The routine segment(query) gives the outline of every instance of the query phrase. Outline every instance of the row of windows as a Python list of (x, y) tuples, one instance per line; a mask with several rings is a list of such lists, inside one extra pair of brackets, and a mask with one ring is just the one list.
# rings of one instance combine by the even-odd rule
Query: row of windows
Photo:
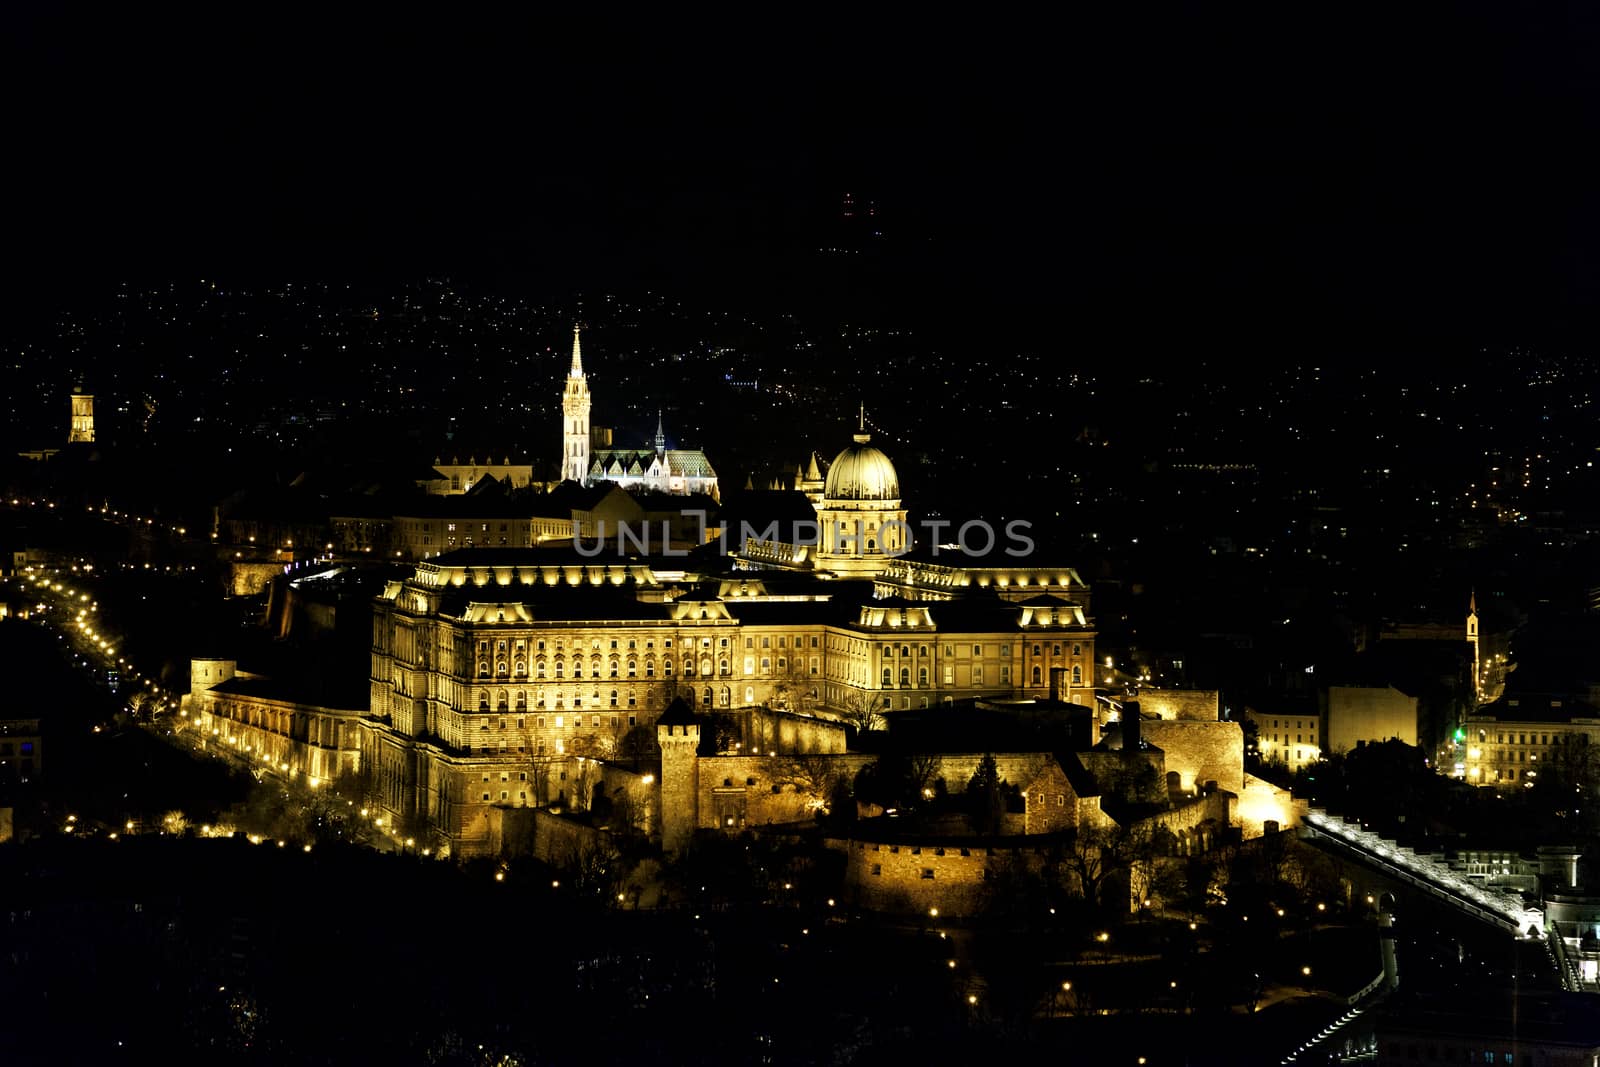
[[(477, 642), (477, 650), (480, 654), (490, 652), (491, 641), (484, 639)], [(499, 653), (508, 652), (508, 640), (500, 639), (494, 643), (494, 650)], [(516, 639), (511, 647), (518, 652), (526, 651), (526, 639)], [(601, 639), (591, 639), (591, 651), (601, 651), (603, 646)], [(555, 639), (554, 646), (555, 651), (565, 651), (565, 639)], [(581, 651), (584, 647), (581, 639), (575, 639), (572, 646), (574, 651)], [(547, 644), (545, 640), (537, 640), (536, 651), (545, 652)], [(674, 648), (672, 637), (663, 638), (663, 648)], [(609, 650), (619, 650), (619, 639), (610, 639)], [(630, 650), (637, 649), (637, 639), (628, 639), (626, 647)], [(710, 638), (702, 638), (700, 648), (712, 648)], [(720, 638), (718, 647), (727, 648), (729, 644), (728, 638)], [(644, 646), (647, 650), (655, 648), (653, 639), (648, 639)], [(692, 638), (685, 640), (685, 648), (694, 648), (694, 643)], [(795, 647), (799, 647), (799, 637)]]
[[(803, 648), (809, 639), (809, 648), (820, 648), (819, 636), (794, 635), (791, 646), (789, 636), (760, 636), (760, 648)], [(492, 642), (486, 639), (477, 641), (477, 651), (481, 654), (490, 653), (492, 644), (494, 652), (504, 654), (509, 650), (526, 651), (526, 640), (518, 639), (510, 643), (505, 638)], [(1064, 645), (1057, 643), (1052, 645), (1050, 654), (1055, 657), (1062, 657)], [(1000, 656), (1010, 656), (1012, 645), (1001, 644), (996, 647)], [(1031, 655), (1044, 656), (1043, 645), (1036, 643), (1031, 645)], [(753, 650), (756, 646), (755, 636), (745, 636), (746, 650)], [(984, 645), (973, 644), (972, 656), (984, 656)], [(1072, 644), (1071, 656), (1082, 656), (1082, 644)], [(603, 646), (601, 639), (592, 639), (591, 650), (600, 651)], [(637, 650), (638, 639), (628, 639), (626, 645), (627, 650)], [(900, 656), (910, 656), (910, 645), (899, 645)], [(956, 654), (955, 645), (945, 645), (945, 655), (952, 657)], [(929, 655), (928, 645), (919, 645), (917, 651), (918, 656)], [(619, 639), (610, 639), (609, 650), (619, 650)], [(726, 649), (729, 645), (729, 638), (719, 638), (718, 647)], [(553, 643), (556, 650), (565, 650), (564, 640), (558, 639)], [(701, 638), (701, 648), (712, 648), (710, 638)], [(546, 641), (536, 641), (536, 651), (546, 651)], [(663, 648), (673, 648), (673, 638), (664, 638)], [(894, 646), (885, 646), (883, 655), (893, 655)], [(583, 647), (581, 640), (575, 640), (573, 648), (580, 651)], [(646, 640), (644, 648), (654, 649), (654, 640)], [(694, 647), (690, 638), (687, 647)]]

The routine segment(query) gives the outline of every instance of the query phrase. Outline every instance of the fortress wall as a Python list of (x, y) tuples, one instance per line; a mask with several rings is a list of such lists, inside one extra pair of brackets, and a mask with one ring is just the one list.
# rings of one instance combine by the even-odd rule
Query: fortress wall
[(1180, 720), (1161, 720), (1141, 722), (1141, 736), (1165, 752), (1167, 772), (1178, 771), (1184, 789), (1203, 786), (1206, 781), (1215, 780), (1220, 788), (1237, 794), (1243, 789), (1244, 732), (1239, 724), (1230, 722)]
[(1138, 701), (1141, 712), (1146, 715), (1153, 714), (1164, 720), (1203, 721), (1219, 721), (1220, 695), (1218, 690), (1163, 690), (1139, 690)]

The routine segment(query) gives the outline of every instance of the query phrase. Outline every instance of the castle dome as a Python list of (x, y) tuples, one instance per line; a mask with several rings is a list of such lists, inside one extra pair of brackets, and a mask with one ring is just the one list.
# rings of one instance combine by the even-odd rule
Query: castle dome
[(854, 436), (854, 443), (839, 453), (829, 467), (823, 490), (823, 500), (862, 501), (898, 501), (901, 496), (897, 473), (893, 464), (883, 452), (869, 444), (869, 435), (863, 432)]

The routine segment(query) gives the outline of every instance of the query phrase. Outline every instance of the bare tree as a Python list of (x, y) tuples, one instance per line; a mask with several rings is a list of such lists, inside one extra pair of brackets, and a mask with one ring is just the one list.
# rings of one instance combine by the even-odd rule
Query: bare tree
[(858, 733), (865, 733), (880, 729), (884, 724), (884, 719), (878, 698), (870, 694), (851, 690), (845, 697), (840, 710), (840, 716), (846, 723), (855, 727)]
[(1130, 876), (1136, 864), (1146, 864), (1151, 869), (1156, 849), (1152, 834), (1146, 830), (1117, 825), (1110, 828), (1080, 826), (1070, 847), (1063, 857), (1066, 868), (1074, 875), (1085, 901), (1092, 907), (1099, 908), (1107, 905), (1106, 892), (1124, 876)]
[(811, 711), (814, 703), (810, 693), (819, 680), (810, 674), (805, 657), (799, 653), (787, 658), (787, 666), (776, 677), (773, 689), (773, 707), (798, 711), (803, 713)]
[(529, 777), (535, 807), (541, 807), (549, 803), (550, 797), (549, 788), (551, 777), (552, 766), (558, 759), (537, 752), (531, 758)]
[(827, 807), (839, 782), (844, 776), (835, 757), (817, 753), (798, 753), (766, 757), (765, 770), (774, 784), (792, 786), (796, 792), (808, 794)]

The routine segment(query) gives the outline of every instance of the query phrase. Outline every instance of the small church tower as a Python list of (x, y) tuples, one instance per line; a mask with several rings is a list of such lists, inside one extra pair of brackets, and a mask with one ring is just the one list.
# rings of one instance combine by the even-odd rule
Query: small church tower
[(573, 338), (570, 369), (563, 392), (563, 450), (562, 479), (587, 484), (590, 461), (590, 420), (591, 398), (582, 364), (579, 328), (575, 325), (573, 329)]
[(1482, 673), (1479, 633), (1479, 622), (1476, 610), (1475, 588), (1469, 598), (1469, 611), (1466, 621), (1466, 639), (1472, 649), (1473, 695), (1474, 706), (1481, 703), (1484, 680)]
[(94, 418), (93, 410), (94, 402), (94, 395), (84, 392), (81, 382), (71, 395), (71, 414), (68, 443), (93, 443), (95, 439)]
[(675, 698), (657, 722), (658, 741), (661, 749), (660, 801), (659, 806), (663, 851), (669, 855), (679, 855), (688, 844), (698, 824), (698, 749), (700, 741), (700, 726), (683, 698)]

